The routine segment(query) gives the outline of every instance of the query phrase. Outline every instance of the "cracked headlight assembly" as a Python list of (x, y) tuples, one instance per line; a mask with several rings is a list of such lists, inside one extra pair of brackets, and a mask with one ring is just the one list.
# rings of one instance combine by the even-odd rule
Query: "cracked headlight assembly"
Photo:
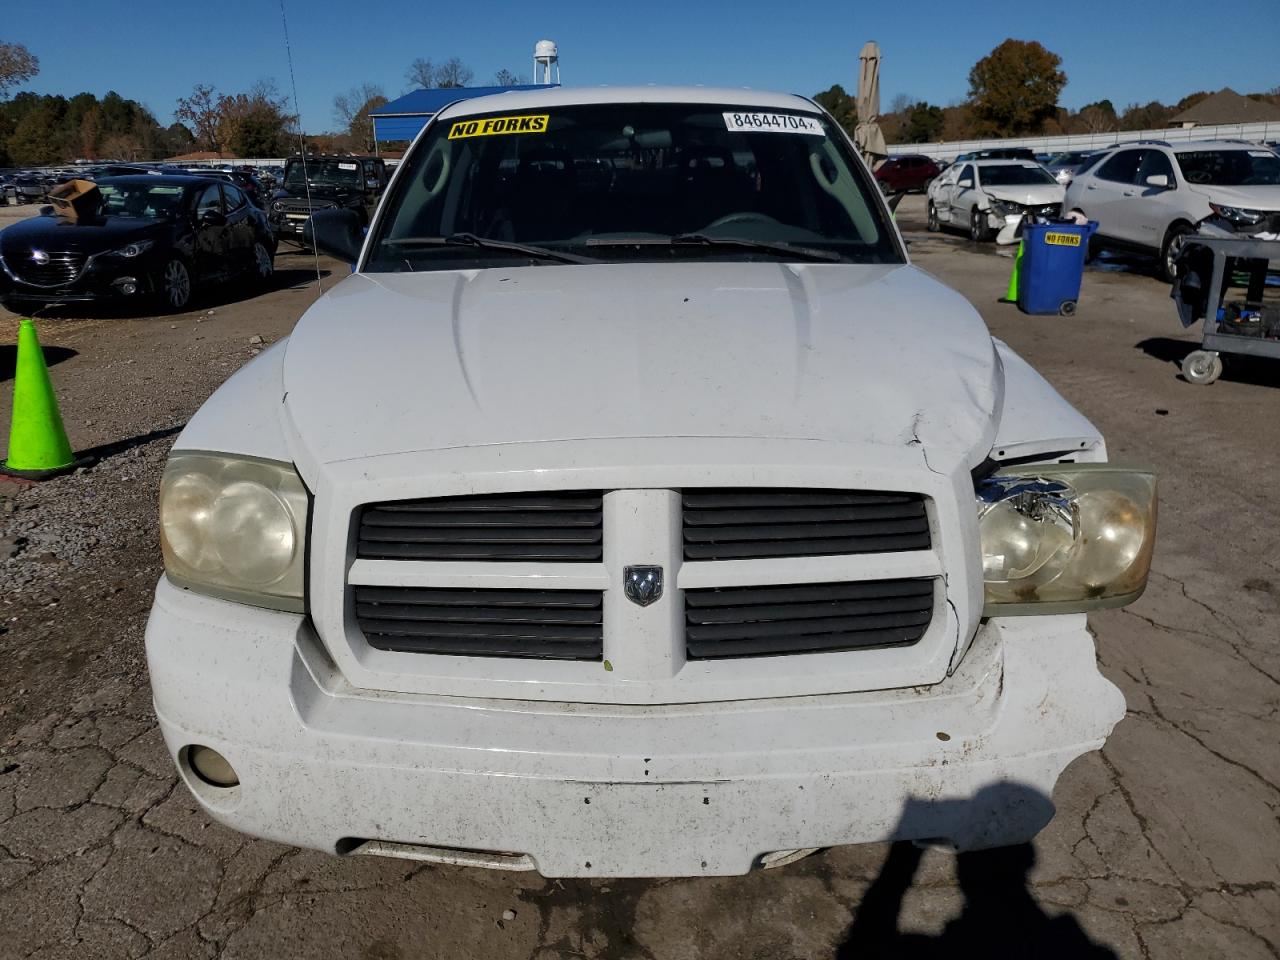
[(160, 506), (161, 539), (166, 575), (177, 585), (206, 595), (281, 610), (297, 612), (304, 611), (304, 570), (309, 494), (291, 464), (218, 454), (181, 452), (170, 455), (161, 483)]
[(1018, 215), (1023, 212), (1023, 208), (1017, 203), (999, 199), (993, 197), (989, 198), (990, 208), (992, 212), (999, 216), (1009, 216)]
[(1154, 545), (1157, 508), (1155, 475), (1148, 471), (1127, 469), (1105, 464), (1066, 464), (1003, 470), (979, 482), (976, 488), (985, 585), (984, 616), (1023, 615), (1074, 612), (1127, 605), (1138, 598), (1145, 589)]
[(1219, 216), (1237, 226), (1250, 226), (1257, 225), (1268, 216), (1270, 212), (1218, 204), (1210, 203), (1212, 210)]

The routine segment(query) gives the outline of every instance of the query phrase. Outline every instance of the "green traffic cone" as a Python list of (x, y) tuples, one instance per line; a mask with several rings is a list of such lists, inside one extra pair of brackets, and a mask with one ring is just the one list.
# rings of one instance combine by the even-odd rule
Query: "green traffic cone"
[(30, 479), (42, 479), (69, 471), (79, 464), (73, 455), (62, 421), (48, 371), (32, 319), (22, 319), (19, 325), (11, 426), (7, 459), (0, 468), (0, 472)]
[(1020, 271), (1024, 250), (1024, 244), (1020, 240), (1014, 259), (1013, 267), (1010, 278), (1007, 292), (1003, 302), (1016, 303), (1018, 299), (1019, 287)]

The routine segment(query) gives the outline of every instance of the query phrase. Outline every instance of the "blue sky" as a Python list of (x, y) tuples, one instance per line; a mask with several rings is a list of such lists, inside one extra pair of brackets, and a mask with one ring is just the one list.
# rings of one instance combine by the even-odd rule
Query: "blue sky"
[[(1007, 37), (1038, 40), (1060, 55), (1069, 80), (1061, 101), (1072, 109), (1107, 96), (1118, 106), (1157, 99), (1171, 102), (1196, 89), (1266, 90), (1280, 85), (1280, 8), (1275, 0), (1232, 0), (1230, 37), (1199, 47), (1223, 26), (1205, 19), (1213, 5), (1185, 0), (1133, 3), (1092, 0), (999, 0), (979, 3), (888, 0), (849, 2), (683, 0), (518, 3), (466, 0), (449, 4), (418, 0), (286, 0), (301, 116), (309, 132), (331, 128), (333, 94), (362, 81), (378, 82), (392, 98), (406, 90), (405, 70), (414, 57), (460, 57), (474, 69), (477, 83), (488, 83), (500, 67), (530, 75), (533, 43), (543, 37), (558, 41), (564, 82), (584, 85), (664, 82), (756, 87), (811, 95), (836, 82), (855, 89), (857, 54), (864, 41), (874, 38), (883, 51), (882, 102), (885, 108), (898, 92), (944, 105), (964, 99), (970, 66)], [(41, 60), (41, 73), (28, 88), (47, 93), (116, 92), (147, 104), (162, 122), (170, 122), (175, 99), (200, 81), (234, 93), (265, 76), (291, 95), (278, 0), (221, 0), (212, 4), (150, 4), (129, 0), (66, 0), (58, 8), (68, 15), (83, 7), (87, 22), (52, 31), (45, 16), (4, 18), (0, 39), (23, 41)]]

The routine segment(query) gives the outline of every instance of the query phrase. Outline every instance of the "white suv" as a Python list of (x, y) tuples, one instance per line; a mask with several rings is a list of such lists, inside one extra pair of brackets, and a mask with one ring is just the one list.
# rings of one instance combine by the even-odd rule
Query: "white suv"
[(1280, 235), (1280, 156), (1265, 147), (1230, 141), (1187, 142), (1173, 146), (1162, 141), (1144, 141), (1120, 146), (1077, 175), (1067, 189), (1065, 209), (1099, 222), (1094, 248), (1131, 249), (1159, 254), (1162, 277), (1172, 282), (1178, 253), (1186, 236), (1196, 233), (1219, 237)]
[(230, 378), (188, 423), (169, 458), (159, 504), (165, 562), (146, 636), (156, 715), (183, 780), (210, 815), (248, 833), (333, 852), (539, 870), (546, 876), (738, 875), (828, 845), (897, 838), (945, 841), (965, 849), (1027, 841), (1049, 820), (1054, 782), (1073, 758), (1099, 748), (1124, 713), (1124, 697), (1099, 671), (1084, 611), (1129, 603), (1144, 589), (1154, 538), (1154, 477), (1108, 464), (1099, 432), (985, 326), (968, 301), (912, 265), (878, 188), (841, 127), (808, 99), (752, 91), (651, 87), (547, 88), (460, 101), (437, 113), (400, 164), (365, 237), (355, 210), (319, 211), (312, 217), (314, 245), (355, 265), (305, 313), (292, 334)]

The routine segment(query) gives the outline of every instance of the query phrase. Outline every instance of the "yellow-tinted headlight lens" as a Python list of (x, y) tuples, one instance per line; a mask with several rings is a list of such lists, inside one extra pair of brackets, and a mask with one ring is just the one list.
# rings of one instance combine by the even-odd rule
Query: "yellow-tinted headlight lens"
[(1067, 464), (998, 472), (977, 486), (986, 598), (984, 611), (988, 616), (1063, 612), (1124, 605), (1136, 599), (1145, 588), (1155, 539), (1156, 515), (1156, 481), (1153, 473), (1101, 464)]
[(291, 464), (204, 453), (175, 453), (170, 456), (162, 481), (160, 509), (162, 544), (167, 575), (179, 585), (215, 596), (278, 609), (303, 610), (304, 562), (308, 493)]

